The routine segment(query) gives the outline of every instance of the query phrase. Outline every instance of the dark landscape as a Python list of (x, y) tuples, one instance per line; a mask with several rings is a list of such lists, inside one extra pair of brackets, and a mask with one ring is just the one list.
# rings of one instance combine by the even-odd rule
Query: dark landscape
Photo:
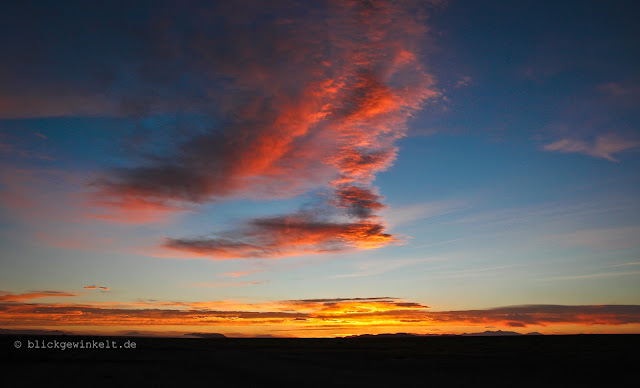
[[(98, 387), (127, 385), (132, 386), (170, 386), (192, 381), (201, 381), (213, 386), (231, 384), (242, 386), (282, 385), (307, 387), (334, 386), (392, 386), (444, 384), (448, 386), (550, 386), (554, 387), (593, 386), (636, 386), (640, 335), (484, 336), (378, 336), (324, 339), (272, 338), (193, 338), (50, 336), (14, 335), (1, 335), (3, 375), (9, 386), (34, 386), (59, 381)], [(25, 344), (29, 341), (115, 341), (120, 344), (131, 341), (136, 343), (136, 349), (29, 349), (23, 345), (19, 350), (13, 345), (16, 340)]]

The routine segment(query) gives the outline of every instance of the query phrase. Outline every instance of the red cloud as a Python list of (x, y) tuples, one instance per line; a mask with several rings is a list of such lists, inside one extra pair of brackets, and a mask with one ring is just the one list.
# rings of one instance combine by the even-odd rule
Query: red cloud
[[(165, 213), (183, 210), (185, 204), (197, 204), (234, 197), (271, 198), (293, 196), (323, 186), (332, 193), (324, 216), (302, 212), (248, 221), (237, 229), (211, 239), (168, 239), (165, 247), (223, 258), (248, 257), (272, 257), (360, 248), (374, 248), (397, 242), (397, 238), (387, 233), (375, 213), (385, 207), (372, 184), (376, 174), (391, 166), (396, 156), (395, 140), (405, 135), (407, 121), (427, 100), (438, 96), (431, 77), (417, 60), (426, 28), (414, 5), (388, 1), (356, 2), (325, 2), (319, 9), (305, 8), (281, 9), (279, 5), (269, 3), (275, 19), (265, 17), (245, 4), (220, 6), (229, 19), (215, 21), (226, 38), (218, 39), (202, 27), (214, 22), (202, 14), (184, 16), (194, 28), (174, 30), (169, 23), (156, 35), (167, 39), (152, 47), (173, 47), (171, 42), (186, 39), (191, 43), (174, 47), (184, 52), (181, 58), (200, 58), (196, 61), (175, 61), (164, 53), (149, 54), (150, 68), (187, 74), (198, 79), (198, 92), (211, 106), (203, 111), (215, 123), (210, 130), (196, 132), (170, 152), (136, 166), (116, 169), (97, 182), (97, 205), (113, 209), (100, 217), (152, 222)], [(340, 213), (355, 220), (340, 219)]]
[(111, 288), (107, 287), (99, 286), (92, 285), (90, 286), (86, 286), (82, 288), (87, 289), (95, 289), (108, 290)]
[(164, 201), (152, 200), (137, 196), (130, 196), (120, 193), (115, 197), (104, 192), (90, 194), (87, 203), (88, 208), (85, 212), (85, 217), (122, 223), (133, 224), (140, 224), (154, 222), (164, 222), (169, 216), (178, 211), (184, 211), (187, 207), (181, 206), (173, 205)]
[(57, 291), (35, 291), (19, 294), (14, 294), (2, 291), (0, 291), (0, 302), (20, 302), (26, 300), (42, 298), (53, 297), (73, 297), (78, 295), (72, 293)]
[(300, 212), (288, 216), (254, 219), (243, 229), (227, 233), (226, 235), (212, 238), (178, 239), (168, 239), (165, 244), (167, 248), (220, 258), (281, 257), (286, 256), (340, 251), (352, 248), (376, 248), (397, 241), (394, 237), (383, 232), (383, 228), (380, 224), (368, 221), (352, 222), (341, 223), (322, 220), (314, 212)]
[[(583, 306), (539, 305), (512, 306), (481, 310), (441, 311), (430, 311), (428, 306), (422, 304), (389, 297), (374, 298), (347, 298), (290, 300), (262, 303), (239, 303), (231, 301), (185, 302), (145, 301), (126, 304), (111, 303), (77, 304), (53, 304), (19, 303), (19, 298), (9, 298), (0, 302), (0, 326), (10, 326), (50, 328), (54, 326), (84, 326), (98, 329), (110, 326), (149, 327), (176, 326), (190, 327), (195, 326), (232, 326), (261, 327), (269, 331), (281, 326), (293, 333), (301, 333), (307, 330), (320, 330), (331, 329), (362, 333), (372, 332), (380, 328), (392, 328), (422, 332), (435, 328), (455, 330), (455, 327), (481, 326), (506, 327), (552, 327), (556, 330), (562, 330), (561, 326), (572, 325), (590, 326), (595, 325), (617, 326), (622, 325), (640, 325), (640, 305), (587, 305)], [(45, 296), (53, 296), (48, 291)]]

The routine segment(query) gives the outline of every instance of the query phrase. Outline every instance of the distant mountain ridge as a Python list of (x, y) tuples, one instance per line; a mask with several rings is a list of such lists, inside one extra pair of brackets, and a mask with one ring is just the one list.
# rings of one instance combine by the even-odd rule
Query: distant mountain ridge
[(25, 329), (0, 329), (0, 334), (13, 335), (74, 335), (74, 333), (57, 330), (47, 330)]
[(531, 332), (526, 334), (510, 331), (496, 330), (498, 331), (487, 331), (475, 333), (451, 334), (426, 334), (404, 333), (395, 333), (373, 334), (354, 335), (343, 337), (341, 338), (400, 338), (423, 337), (432, 337), (437, 336), (437, 337), (460, 336), (520, 336), (543, 335), (542, 333), (536, 332)]
[(183, 335), (187, 337), (206, 338), (228, 338), (224, 335), (219, 333), (187, 333)]

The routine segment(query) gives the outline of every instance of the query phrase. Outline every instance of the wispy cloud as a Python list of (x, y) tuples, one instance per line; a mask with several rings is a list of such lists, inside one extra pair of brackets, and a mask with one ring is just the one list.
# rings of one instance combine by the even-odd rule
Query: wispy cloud
[(99, 286), (92, 285), (83, 287), (84, 289), (88, 289), (105, 290), (110, 290), (110, 288), (109, 287)]
[(551, 239), (564, 244), (587, 247), (599, 250), (608, 250), (623, 249), (631, 247), (640, 246), (640, 226), (629, 226), (608, 228), (586, 229), (574, 232), (552, 236)]
[(335, 298), (288, 300), (251, 304), (226, 301), (197, 302), (193, 303), (181, 302), (144, 301), (127, 306), (111, 304), (53, 304), (19, 303), (15, 300), (0, 302), (0, 325), (7, 327), (45, 327), (78, 326), (91, 327), (95, 330), (114, 326), (158, 328), (169, 326), (182, 327), (190, 331), (196, 326), (212, 326), (217, 328), (239, 326), (270, 330), (285, 330), (291, 333), (302, 333), (306, 330), (319, 330), (323, 328), (363, 333), (382, 328), (419, 331), (436, 328), (453, 330), (456, 326), (537, 327), (572, 325), (588, 326), (593, 325), (640, 325), (640, 305), (585, 305), (577, 306), (555, 305), (525, 305), (473, 310), (433, 311), (426, 305), (391, 297), (366, 297), (362, 298)]
[(405, 205), (394, 206), (393, 208), (385, 209), (382, 213), (388, 221), (391, 226), (397, 226), (410, 223), (416, 221), (439, 216), (463, 210), (469, 207), (467, 201), (455, 200), (445, 200), (443, 201), (435, 201)]
[(429, 262), (445, 261), (449, 259), (446, 257), (429, 257), (427, 258), (404, 259), (380, 260), (372, 261), (368, 260), (357, 264), (356, 267), (358, 268), (357, 272), (346, 274), (341, 274), (334, 276), (339, 278), (344, 277), (358, 277), (373, 276), (403, 268)]
[[(80, 178), (67, 171), (56, 169), (27, 167), (19, 165), (1, 163), (0, 168), (0, 181), (4, 187), (0, 194), (0, 206), (6, 208), (10, 215), (14, 216), (20, 221), (31, 220), (46, 221), (73, 221), (79, 214), (81, 210), (72, 197), (72, 190), (82, 190), (82, 186), (78, 182)], [(51, 203), (57, 204), (53, 207)]]
[(617, 272), (603, 272), (588, 274), (565, 276), (553, 277), (542, 280), (571, 280), (594, 279), (603, 278), (618, 277), (636, 275), (640, 274), (640, 271), (621, 271)]
[(93, 251), (105, 249), (113, 245), (114, 240), (110, 238), (95, 237), (85, 232), (74, 231), (74, 233), (68, 235), (53, 233), (37, 233), (35, 236), (35, 241), (48, 246), (65, 249), (80, 250), (88, 250)]
[(61, 95), (53, 90), (46, 91), (35, 91), (30, 95), (19, 96), (0, 93), (0, 119), (18, 119), (48, 117), (93, 116), (121, 116), (121, 111), (116, 100), (98, 96), (86, 91), (84, 95), (70, 96)]
[(237, 287), (241, 286), (254, 285), (268, 283), (268, 281), (247, 281), (245, 282), (202, 282), (189, 285), (187, 287), (213, 288), (224, 287)]
[(506, 265), (483, 267), (479, 267), (460, 270), (450, 271), (443, 274), (444, 277), (457, 278), (462, 278), (484, 276), (495, 276), (500, 273), (504, 270), (510, 270), (514, 268), (520, 268), (526, 265), (524, 264), (509, 264), (511, 265)]
[(601, 92), (613, 97), (628, 98), (637, 98), (640, 94), (640, 85), (634, 82), (608, 82), (598, 85), (598, 88)]
[[(225, 33), (225, 40), (212, 39), (210, 30), (201, 29), (206, 13), (184, 14), (183, 23), (190, 23), (191, 29), (165, 24), (156, 36), (163, 41), (155, 47), (187, 51), (181, 58), (199, 58), (197, 62), (172, 60), (176, 56), (157, 53), (141, 60), (153, 63), (152, 68), (198, 76), (198, 91), (204, 87), (203, 102), (211, 106), (202, 112), (216, 123), (210, 130), (192, 132), (171, 152), (151, 158), (141, 164), (114, 169), (98, 179), (94, 187), (95, 203), (107, 209), (114, 208), (113, 217), (135, 218), (139, 209), (148, 209), (155, 213), (182, 211), (185, 206), (235, 198), (273, 199), (298, 195), (317, 189), (323, 190), (326, 200), (314, 211), (302, 210), (292, 213), (248, 220), (224, 234), (202, 237), (170, 238), (163, 247), (217, 259), (275, 257), (381, 247), (399, 242), (398, 238), (387, 232), (385, 223), (377, 214), (386, 207), (373, 182), (377, 174), (393, 165), (397, 152), (396, 140), (406, 135), (407, 121), (428, 101), (439, 97), (433, 78), (419, 61), (421, 42), (428, 30), (423, 13), (404, 3), (381, 0), (372, 2), (329, 2), (319, 11), (294, 5), (281, 10), (276, 2), (266, 6), (281, 18), (262, 18), (243, 3), (225, 6), (225, 14), (252, 21), (250, 29), (241, 23), (216, 20), (217, 28)], [(187, 38), (192, 44), (173, 46)]]
[(221, 273), (219, 276), (224, 277), (238, 278), (239, 277), (245, 276), (256, 273), (262, 272), (265, 270), (263, 269), (255, 269), (257, 270), (238, 271)]
[(564, 138), (542, 146), (545, 151), (568, 153), (580, 153), (598, 158), (602, 158), (616, 163), (618, 159), (614, 158), (614, 154), (629, 150), (634, 149), (640, 146), (640, 140), (629, 138), (614, 134), (598, 135), (594, 140), (586, 140), (571, 138)]
[(470, 76), (462, 76), (457, 82), (455, 86), (456, 88), (468, 86), (471, 83), (472, 79)]
[(20, 302), (26, 300), (45, 298), (58, 297), (74, 297), (79, 295), (67, 292), (59, 291), (32, 291), (20, 294), (16, 294), (4, 291), (0, 291), (0, 302)]
[(369, 249), (383, 246), (398, 240), (389, 234), (383, 232), (384, 227), (377, 223), (369, 221), (355, 222), (336, 222), (325, 220), (315, 212), (300, 212), (289, 216), (273, 217), (252, 220), (245, 228), (228, 232), (224, 235), (215, 238), (167, 239), (165, 244), (166, 248), (194, 253), (198, 255), (220, 258), (262, 258), (279, 257), (344, 251), (351, 248)]
[(610, 265), (610, 267), (614, 267), (629, 266), (635, 266), (640, 265), (640, 262), (626, 262), (628, 263), (624, 263), (618, 264)]

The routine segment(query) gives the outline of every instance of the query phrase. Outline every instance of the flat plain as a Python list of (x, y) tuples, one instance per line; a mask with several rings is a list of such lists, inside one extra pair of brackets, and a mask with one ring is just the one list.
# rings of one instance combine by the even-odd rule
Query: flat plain
[[(202, 381), (211, 386), (261, 386), (268, 385), (314, 387), (431, 385), (436, 383), (451, 386), (540, 386), (569, 387), (586, 386), (634, 386), (638, 383), (640, 335), (603, 335), (476, 337), (447, 336), (439, 337), (390, 337), (315, 339), (281, 338), (188, 338), (1, 335), (3, 378), (13, 386), (33, 386), (59, 381), (100, 387), (125, 385), (160, 386), (180, 385), (192, 381)], [(35, 341), (114, 341), (121, 345), (129, 341), (136, 343), (136, 348), (86, 349), (29, 349), (25, 344)], [(21, 341), (22, 347), (15, 348), (14, 341)]]

